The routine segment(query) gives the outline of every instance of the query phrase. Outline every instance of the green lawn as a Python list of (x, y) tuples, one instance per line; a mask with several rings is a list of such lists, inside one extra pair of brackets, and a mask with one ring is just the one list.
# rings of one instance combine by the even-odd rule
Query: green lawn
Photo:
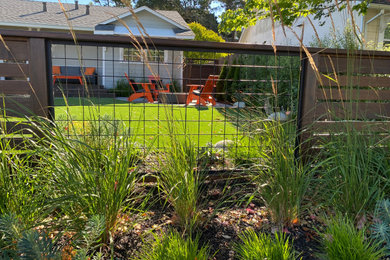
[(226, 119), (224, 110), (211, 107), (198, 109), (194, 107), (187, 107), (175, 105), (152, 104), (146, 103), (131, 103), (110, 98), (93, 98), (89, 99), (75, 98), (68, 98), (67, 103), (61, 98), (55, 98), (55, 116), (57, 120), (67, 120), (67, 114), (71, 115), (74, 124), (79, 126), (84, 132), (87, 127), (84, 122), (98, 117), (98, 115), (105, 116), (112, 119), (122, 120), (130, 133), (137, 135), (137, 139), (145, 144), (152, 140), (161, 147), (167, 139), (168, 127), (167, 119), (173, 117), (178, 124), (176, 125), (177, 133), (182, 134), (186, 132), (191, 135), (192, 140), (200, 146), (204, 146), (209, 142), (214, 144), (219, 141), (226, 139), (235, 140), (237, 137), (239, 141), (242, 137), (239, 130), (232, 122), (236, 123), (234, 119), (230, 121)]

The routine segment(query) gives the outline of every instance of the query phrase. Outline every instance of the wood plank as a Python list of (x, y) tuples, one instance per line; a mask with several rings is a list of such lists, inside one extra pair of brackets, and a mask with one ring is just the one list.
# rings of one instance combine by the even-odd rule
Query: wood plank
[(18, 64), (0, 63), (0, 77), (19, 77), (23, 78), (28, 77), (29, 73), (29, 65), (27, 64)]
[[(348, 142), (348, 138), (351, 136), (347, 133), (326, 133), (322, 134), (314, 134), (312, 135), (313, 141), (313, 146), (324, 145), (328, 144), (331, 142), (335, 141), (339, 141)], [(366, 139), (366, 144), (373, 145), (388, 144), (390, 140), (388, 134), (374, 133), (370, 133), (364, 132), (362, 133), (361, 133), (360, 137)], [(349, 139), (350, 143), (353, 140)]]
[(47, 67), (46, 48), (46, 44), (45, 39), (41, 38), (32, 38), (29, 40), (30, 54), (30, 78), (31, 84), (34, 90), (34, 95), (33, 99), (34, 103), (34, 113), (39, 116), (47, 117), (49, 114), (48, 106), (49, 102), (49, 96), (48, 98), (49, 90), (49, 85), (47, 79)]
[(319, 61), (318, 70), (325, 73), (334, 73), (335, 70), (338, 74), (343, 73), (354, 73), (377, 74), (389, 74), (390, 62), (390, 58), (374, 57), (354, 57), (348, 58), (344, 56), (338, 57), (337, 56), (323, 55)]
[(6, 95), (12, 94), (10, 95), (19, 94), (31, 94), (32, 91), (29, 82), (20, 80), (0, 80), (0, 95), (4, 94)]
[(8, 60), (14, 62), (16, 58), (16, 61), (27, 61), (29, 58), (29, 53), (28, 42), (24, 41), (5, 41), (6, 47), (3, 42), (0, 41), (0, 59), (4, 60)]
[(359, 119), (367, 120), (376, 119), (384, 119), (390, 116), (390, 103), (364, 103), (352, 102), (354, 103), (346, 102), (324, 102), (316, 104), (316, 118), (320, 120), (350, 119), (348, 120)]
[(11, 138), (13, 137), (8, 137), (6, 138), (1, 138), (0, 141), (2, 144), (4, 148), (13, 148), (19, 150), (25, 150), (33, 148), (26, 138), (17, 137)]
[(344, 122), (336, 121), (316, 121), (311, 127), (312, 132), (332, 132), (349, 131), (353, 129), (357, 131), (379, 132), (383, 132), (387, 133), (390, 132), (390, 121), (376, 121), (378, 122), (370, 121), (342, 121)]
[[(336, 80), (335, 76), (333, 74), (328, 76), (332, 79), (330, 79), (327, 77), (323, 75), (321, 75), (321, 79), (323, 84), (323, 86), (338, 87), (351, 86), (349, 87), (358, 86), (362, 87), (385, 88), (390, 88), (390, 77), (381, 77), (359, 76), (351, 76), (339, 75)], [(389, 72), (390, 74), (390, 70), (389, 68)]]
[(16, 132), (24, 134), (31, 134), (31, 130), (32, 132), (34, 128), (31, 124), (23, 122), (12, 122), (8, 121), (10, 122), (0, 122), (0, 132), (2, 132), (8, 134), (14, 133)]
[[(308, 126), (313, 122), (315, 118), (314, 109), (315, 108), (317, 83), (317, 77), (316, 73), (313, 69), (309, 62), (306, 62), (306, 69), (305, 67), (306, 74), (304, 78), (305, 82), (304, 83), (304, 88), (302, 96), (303, 97), (302, 104), (302, 129), (304, 129)], [(316, 64), (318, 61), (318, 55), (314, 55), (313, 59)]]
[[(7, 116), (14, 117), (22, 117), (26, 115), (28, 116), (32, 116), (33, 114), (33, 108), (34, 108), (31, 96), (21, 97), (20, 95), (16, 96), (17, 95), (10, 97), (9, 96), (2, 98), (0, 98), (0, 109), (5, 109), (5, 112)], [(3, 110), (1, 113), (3, 114)]]
[(390, 100), (390, 90), (385, 90), (363, 89), (333, 89), (317, 88), (316, 93), (317, 91), (317, 100), (344, 100), (342, 101), (350, 100), (381, 101)]

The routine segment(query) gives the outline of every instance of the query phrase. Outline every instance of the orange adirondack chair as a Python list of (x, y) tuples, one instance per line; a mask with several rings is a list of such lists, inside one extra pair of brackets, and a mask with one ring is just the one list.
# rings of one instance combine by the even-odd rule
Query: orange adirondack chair
[(149, 75), (151, 76), (148, 76), (149, 83), (152, 84), (152, 89), (155, 100), (157, 100), (159, 93), (169, 93), (170, 91), (170, 84), (165, 84), (165, 87), (161, 80), (159, 76)]
[[(128, 97), (128, 101), (131, 102), (139, 98), (145, 98), (147, 99), (149, 103), (153, 103), (154, 101), (151, 90), (150, 91), (149, 84), (150, 86), (153, 84), (147, 83), (136, 83), (128, 77), (127, 73), (125, 73), (125, 77), (127, 78), (128, 82), (134, 93)], [(141, 85), (142, 89), (138, 90), (136, 90), (135, 85)]]
[(211, 103), (214, 107), (216, 105), (216, 101), (213, 96), (213, 90), (219, 77), (218, 75), (209, 75), (209, 76), (205, 84), (206, 85), (187, 85), (191, 87), (190, 88), (186, 103), (187, 105), (191, 103), (195, 100), (196, 100), (196, 105), (200, 104), (206, 107), (207, 103)]

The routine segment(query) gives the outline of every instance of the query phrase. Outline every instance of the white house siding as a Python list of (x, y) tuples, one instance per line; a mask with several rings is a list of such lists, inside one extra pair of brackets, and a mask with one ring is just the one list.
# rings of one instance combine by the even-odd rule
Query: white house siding
[[(239, 41), (245, 43), (270, 44), (280, 45), (299, 46), (300, 44), (300, 39), (303, 39), (303, 44), (306, 46), (310, 46), (315, 42), (316, 38), (315, 29), (320, 38), (327, 37), (331, 37), (331, 33), (337, 31), (342, 34), (346, 25), (351, 23), (351, 18), (349, 13), (345, 10), (342, 11), (332, 13), (332, 19), (328, 18), (324, 18), (326, 22), (323, 26), (320, 26), (320, 22), (311, 16), (309, 16), (314, 26), (315, 31), (307, 18), (301, 18), (297, 20), (291, 28), (286, 27), (282, 28), (279, 23), (275, 23), (274, 34), (275, 32), (275, 42), (273, 39), (273, 32), (271, 19), (266, 19), (258, 21), (256, 25), (245, 29)], [(362, 22), (361, 18), (354, 12), (354, 20), (356, 25), (360, 30)]]
[(370, 4), (370, 8), (364, 18), (365, 26), (364, 30), (366, 43), (367, 43), (369, 47), (374, 47), (376, 46), (381, 47), (384, 39), (384, 35), (386, 28), (390, 22), (390, 6), (388, 5)]
[(123, 49), (121, 48), (88, 46), (60, 45), (57, 44), (52, 46), (52, 66), (80, 66), (81, 63), (83, 67), (96, 67), (98, 76), (98, 84), (108, 88), (115, 88), (117, 80), (125, 79), (125, 72), (133, 79), (137, 82), (147, 81), (149, 75), (159, 75), (165, 84), (174, 81), (180, 86), (182, 86), (183, 60), (183, 51), (165, 51), (164, 61), (160, 63), (153, 62), (149, 62), (149, 67), (146, 63), (140, 62), (131, 62), (123, 61)]
[[(167, 22), (145, 10), (137, 13), (136, 15), (138, 20), (131, 16), (124, 18), (120, 21), (116, 21), (111, 24), (115, 24), (115, 29), (114, 34), (129, 34), (129, 28), (131, 33), (135, 35), (145, 35), (146, 30), (146, 34), (155, 37), (177, 37), (173, 29), (176, 28), (173, 24)], [(123, 25), (123, 23), (127, 24), (128, 28)], [(142, 26), (145, 30), (143, 32)], [(142, 27), (138, 24), (141, 23)]]
[(95, 46), (77, 46), (73, 45), (54, 44), (52, 47), (52, 53), (51, 51), (52, 59), (52, 66), (75, 66), (79, 67), (81, 65), (84, 67), (95, 67), (98, 75), (98, 83), (102, 86), (103, 65), (102, 58), (103, 48)]
[(117, 81), (121, 79), (125, 79), (125, 71), (129, 76), (129, 77), (137, 82), (143, 82), (148, 81), (148, 76), (153, 75), (159, 75), (164, 83), (170, 83), (175, 80), (179, 86), (182, 86), (182, 75), (183, 67), (182, 69), (183, 51), (165, 51), (164, 60), (159, 63), (155, 62), (150, 62), (146, 63), (142, 62), (130, 62), (121, 60), (123, 51), (121, 48), (107, 48), (105, 55), (105, 71), (104, 88), (111, 88), (115, 87)]

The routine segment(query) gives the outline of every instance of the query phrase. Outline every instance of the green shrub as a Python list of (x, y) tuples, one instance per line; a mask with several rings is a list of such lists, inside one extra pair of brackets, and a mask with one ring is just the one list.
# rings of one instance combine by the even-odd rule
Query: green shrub
[[(199, 41), (221, 42), (225, 42), (225, 40), (216, 33), (213, 31), (208, 29), (202, 25), (196, 22), (191, 22), (193, 23), (189, 23), (189, 26), (193, 32), (194, 32), (195, 36), (194, 40)], [(223, 53), (207, 52), (186, 52), (188, 51), (184, 52), (184, 56), (189, 59), (191, 59), (200, 64), (204, 64), (209, 62), (220, 58), (224, 56), (226, 56), (227, 55)]]
[(182, 260), (205, 260), (209, 259), (209, 250), (207, 246), (200, 246), (198, 236), (194, 239), (190, 238), (184, 239), (181, 235), (176, 232), (172, 232), (167, 235), (165, 235), (161, 238), (156, 237), (155, 243), (150, 244), (146, 244), (142, 250), (140, 256), (136, 259), (147, 260), (165, 260), (169, 259)]
[(364, 230), (357, 230), (354, 226), (353, 222), (348, 217), (337, 217), (328, 221), (326, 230), (322, 235), (322, 244), (324, 252), (319, 256), (322, 258), (332, 260), (348, 260), (352, 259), (367, 260), (381, 259), (383, 255), (383, 249), (380, 249), (380, 243), (366, 238)]
[[(297, 106), (299, 76), (300, 74), (300, 62), (298, 57), (294, 57), (280, 56), (276, 57), (267, 55), (251, 55), (242, 54), (238, 55), (232, 55), (226, 59), (220, 73), (220, 79), (216, 87), (217, 92), (226, 92), (225, 98), (221, 95), (216, 96), (218, 100), (232, 102), (241, 101), (245, 102), (248, 106), (264, 106), (265, 97), (260, 99), (261, 95), (271, 97), (270, 102), (272, 107), (279, 108), (283, 107), (286, 110), (294, 111)], [(255, 95), (247, 95), (242, 93), (255, 93)]]
[(114, 91), (116, 96), (119, 97), (129, 97), (133, 92), (127, 80), (128, 79), (121, 79), (117, 81), (116, 84)]
[(248, 260), (261, 260), (265, 259), (270, 260), (285, 260), (296, 259), (296, 257), (293, 249), (289, 242), (289, 240), (284, 233), (276, 233), (273, 239), (270, 235), (262, 233), (258, 235), (254, 230), (250, 229), (239, 235), (241, 242), (234, 245), (234, 248), (237, 254), (237, 259)]
[(225, 101), (225, 100), (227, 97), (225, 93), (226, 93), (226, 84), (225, 80), (227, 76), (229, 70), (228, 63), (228, 59), (225, 59), (224, 64), (221, 70), (219, 77), (219, 79), (216, 84), (216, 91), (215, 98), (219, 101)]

